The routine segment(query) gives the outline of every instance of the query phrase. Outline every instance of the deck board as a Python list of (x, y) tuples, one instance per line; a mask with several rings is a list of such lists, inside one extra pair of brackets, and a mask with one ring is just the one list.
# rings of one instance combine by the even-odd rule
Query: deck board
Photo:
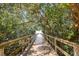
[(46, 41), (42, 44), (37, 44), (39, 45), (33, 44), (31, 48), (28, 52), (27, 54), (26, 50), (27, 50), (26, 48), (25, 51), (20, 55), (23, 56), (57, 56), (57, 54), (54, 49), (50, 46), (50, 43), (49, 45), (47, 41)]

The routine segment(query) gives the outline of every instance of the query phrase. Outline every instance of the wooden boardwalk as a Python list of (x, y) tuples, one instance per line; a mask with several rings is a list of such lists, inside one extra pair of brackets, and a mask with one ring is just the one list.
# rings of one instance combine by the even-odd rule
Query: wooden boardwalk
[(27, 54), (26, 50), (27, 52), (27, 47), (25, 50), (20, 56), (57, 56), (57, 54), (54, 50), (53, 48), (50, 48), (52, 47), (48, 44), (49, 43), (45, 41), (43, 44), (38, 44), (40, 45), (33, 44), (29, 51), (28, 52)]

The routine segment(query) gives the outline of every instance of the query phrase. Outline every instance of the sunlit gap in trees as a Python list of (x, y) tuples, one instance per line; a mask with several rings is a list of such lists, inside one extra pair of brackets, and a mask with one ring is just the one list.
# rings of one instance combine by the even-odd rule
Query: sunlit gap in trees
[(40, 45), (42, 45), (44, 42), (44, 32), (43, 34), (42, 30), (36, 30), (35, 33), (35, 38), (34, 36), (35, 42), (35, 44)]

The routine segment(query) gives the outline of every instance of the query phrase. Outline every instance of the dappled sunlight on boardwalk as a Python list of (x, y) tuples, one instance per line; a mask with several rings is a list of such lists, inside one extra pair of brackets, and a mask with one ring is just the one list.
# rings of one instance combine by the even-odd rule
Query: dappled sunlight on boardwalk
[[(29, 51), (28, 50), (28, 54), (26, 51), (22, 52), (24, 53), (20, 55), (23, 56), (27, 56), (25, 55), (30, 56), (57, 56), (57, 55), (53, 48), (51, 48), (51, 47), (46, 41), (41, 45), (42, 44), (37, 45), (33, 44), (33, 45)], [(28, 49), (24, 49), (26, 50)]]

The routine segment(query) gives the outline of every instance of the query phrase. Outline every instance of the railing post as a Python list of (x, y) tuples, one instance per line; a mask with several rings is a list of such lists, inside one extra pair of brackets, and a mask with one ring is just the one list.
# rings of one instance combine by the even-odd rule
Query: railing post
[(0, 48), (0, 56), (4, 56), (4, 48)]
[(74, 56), (79, 56), (79, 46), (78, 45), (74, 45), (73, 49), (74, 51)]
[(22, 41), (22, 53), (24, 51), (25, 43), (25, 37)]
[(19, 40), (19, 46), (20, 44), (23, 52), (23, 40)]
[(56, 37), (54, 40), (55, 51), (57, 52), (57, 48), (56, 47), (57, 43), (56, 42)]

